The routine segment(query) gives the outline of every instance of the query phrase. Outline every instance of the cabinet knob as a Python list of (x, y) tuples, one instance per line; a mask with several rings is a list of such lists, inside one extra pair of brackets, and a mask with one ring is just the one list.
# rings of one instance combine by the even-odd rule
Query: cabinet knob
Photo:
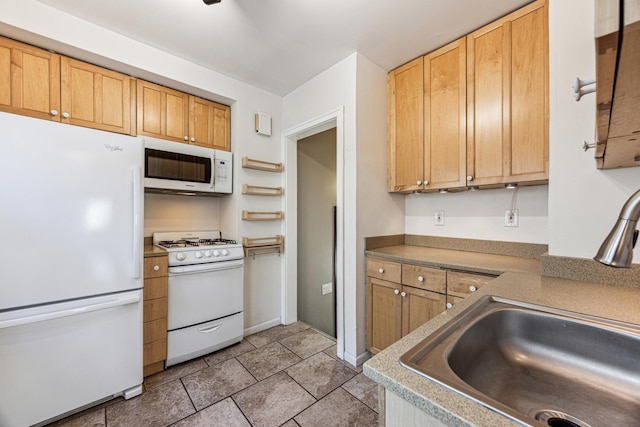
[(383, 268), (379, 268), (378, 272), (381, 274), (384, 273), (384, 269)]
[(419, 179), (416, 183), (417, 185), (421, 185), (422, 183), (421, 179), (420, 181)]
[(50, 112), (51, 115), (54, 116), (58, 115), (58, 111), (54, 109), (53, 108)]
[(424, 277), (422, 276), (418, 276), (418, 278), (417, 278), (419, 282), (423, 282), (424, 281)]
[(401, 297), (406, 297), (406, 292), (401, 292), (400, 296), (401, 294)]
[(394, 292), (395, 295), (397, 295), (401, 292), (397, 289), (395, 289)]
[(71, 115), (67, 112), (63, 112), (62, 115), (63, 118), (69, 118), (70, 116)]
[(468, 181), (472, 181), (473, 180), (473, 176), (470, 175), (466, 177), (467, 182)]
[(429, 181), (428, 180), (424, 180), (423, 183), (425, 186), (429, 184)]
[(196, 141), (195, 137), (191, 137), (190, 140), (191, 142), (195, 142)]
[(187, 141), (189, 140), (189, 137), (188, 136), (184, 136), (184, 140)]
[(451, 303), (446, 303), (446, 308), (448, 309), (454, 306), (453, 305), (452, 303)]
[(475, 286), (471, 285), (470, 287), (469, 285), (469, 290), (472, 292), (474, 292), (478, 289)]
[(160, 267), (157, 265), (156, 264), (153, 268), (154, 271), (159, 271)]

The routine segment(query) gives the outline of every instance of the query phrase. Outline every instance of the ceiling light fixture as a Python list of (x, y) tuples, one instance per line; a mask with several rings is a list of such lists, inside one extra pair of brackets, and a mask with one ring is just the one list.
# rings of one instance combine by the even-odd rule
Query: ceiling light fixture
[(219, 3), (222, 1), (220, 0), (203, 0), (203, 1), (206, 5), (210, 5)]

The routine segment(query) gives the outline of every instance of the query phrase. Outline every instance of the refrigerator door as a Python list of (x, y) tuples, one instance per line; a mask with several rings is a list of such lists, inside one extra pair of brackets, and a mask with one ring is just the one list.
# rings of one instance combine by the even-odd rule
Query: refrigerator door
[(15, 308), (140, 288), (141, 286), (143, 195), (141, 176), (143, 149), (141, 141), (133, 137), (4, 113), (0, 113), (0, 175), (2, 208), (0, 212), (0, 226), (2, 266), (0, 270), (0, 311)]
[(0, 313), (0, 407), (0, 426), (26, 426), (38, 423), (137, 386), (142, 382), (142, 290), (136, 290), (117, 294)]

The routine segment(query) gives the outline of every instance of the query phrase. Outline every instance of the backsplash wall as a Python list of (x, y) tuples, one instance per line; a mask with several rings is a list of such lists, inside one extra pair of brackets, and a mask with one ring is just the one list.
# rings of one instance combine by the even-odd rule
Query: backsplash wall
[[(469, 191), (443, 194), (435, 193), (405, 195), (405, 234), (409, 234), (489, 240), (547, 244), (549, 240), (548, 219), (548, 185), (519, 187), (515, 199), (515, 207), (519, 212), (519, 227), (504, 227), (504, 210), (509, 209), (514, 199), (514, 190), (504, 189), (491, 189), (474, 192)], [(434, 219), (436, 209), (444, 211), (444, 226), (435, 226)]]
[[(145, 194), (144, 219), (144, 236), (150, 236), (155, 232), (178, 231), (209, 230), (220, 230), (220, 207), (219, 198), (209, 197), (156, 194)], [(223, 231), (223, 237), (234, 238), (233, 236), (225, 236)]]

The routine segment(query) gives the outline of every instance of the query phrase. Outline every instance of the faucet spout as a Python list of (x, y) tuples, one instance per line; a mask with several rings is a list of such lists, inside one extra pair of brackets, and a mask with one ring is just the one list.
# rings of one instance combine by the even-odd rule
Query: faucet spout
[(618, 219), (612, 230), (602, 244), (597, 254), (594, 259), (606, 265), (614, 267), (627, 268), (631, 266), (633, 255), (633, 250), (638, 236), (637, 223), (640, 218), (640, 189), (628, 199), (622, 208)]

